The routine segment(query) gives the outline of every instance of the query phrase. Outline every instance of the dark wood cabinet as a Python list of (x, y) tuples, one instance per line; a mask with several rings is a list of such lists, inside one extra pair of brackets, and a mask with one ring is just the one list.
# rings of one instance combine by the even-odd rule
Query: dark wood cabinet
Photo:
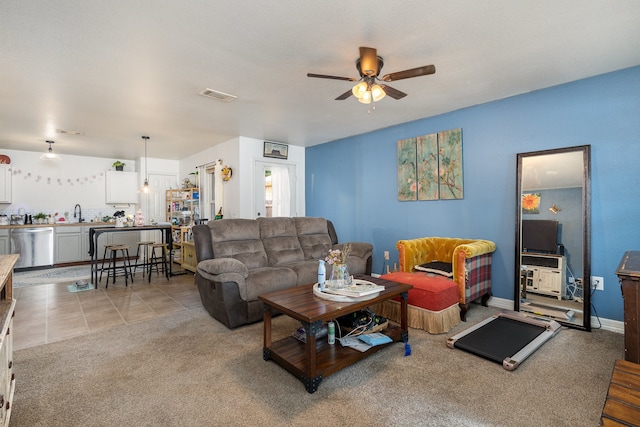
[(640, 363), (640, 260), (640, 251), (629, 251), (624, 253), (616, 272), (621, 284), (621, 289), (624, 302), (624, 324), (625, 346), (625, 360), (637, 363)]

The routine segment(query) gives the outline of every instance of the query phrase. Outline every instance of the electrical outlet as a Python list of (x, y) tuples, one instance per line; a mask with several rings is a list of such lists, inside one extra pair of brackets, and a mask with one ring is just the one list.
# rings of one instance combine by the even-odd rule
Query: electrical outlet
[(384, 260), (389, 260), (389, 251), (384, 251)]
[(592, 289), (599, 290), (604, 290), (604, 278), (599, 276), (591, 276), (591, 285)]

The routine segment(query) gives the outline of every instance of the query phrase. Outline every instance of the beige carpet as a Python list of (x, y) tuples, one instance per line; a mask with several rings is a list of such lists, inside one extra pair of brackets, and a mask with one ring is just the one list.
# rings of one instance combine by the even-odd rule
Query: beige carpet
[[(448, 334), (432, 335), (416, 330), (410, 330), (411, 356), (405, 358), (403, 345), (398, 343), (324, 380), (315, 394), (307, 394), (301, 382), (273, 362), (262, 360), (262, 323), (231, 331), (213, 319), (203, 310), (193, 310), (134, 325), (119, 327), (82, 337), (17, 351), (14, 355), (17, 386), (10, 426), (296, 426), (355, 425), (376, 426), (597, 426), (615, 360), (623, 356), (623, 335), (603, 331), (586, 332), (564, 329), (513, 372), (508, 372), (499, 365), (445, 345), (446, 338), (489, 316), (498, 310), (474, 305), (469, 312), (469, 321), (461, 324)], [(291, 333), (297, 325), (291, 319), (281, 316), (274, 319), (274, 337)]]

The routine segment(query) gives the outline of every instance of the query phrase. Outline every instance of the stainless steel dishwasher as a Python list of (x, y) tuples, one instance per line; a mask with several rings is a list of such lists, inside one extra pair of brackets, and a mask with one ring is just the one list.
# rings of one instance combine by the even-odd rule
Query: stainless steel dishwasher
[(12, 254), (20, 254), (20, 258), (14, 267), (17, 268), (23, 268), (45, 266), (49, 266), (54, 264), (54, 232), (53, 227), (28, 227), (26, 228), (14, 228), (10, 229), (10, 249)]

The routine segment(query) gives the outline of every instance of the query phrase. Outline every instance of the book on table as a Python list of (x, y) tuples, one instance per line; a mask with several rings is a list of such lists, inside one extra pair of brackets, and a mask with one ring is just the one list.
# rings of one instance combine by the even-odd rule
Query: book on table
[(342, 288), (333, 288), (329, 287), (325, 288), (324, 292), (338, 295), (354, 297), (359, 297), (381, 292), (385, 289), (385, 287), (371, 283), (361, 283)]
[(371, 346), (374, 346), (392, 342), (392, 339), (388, 336), (379, 332), (375, 332), (377, 333), (363, 334), (358, 336), (358, 339), (367, 344)]

